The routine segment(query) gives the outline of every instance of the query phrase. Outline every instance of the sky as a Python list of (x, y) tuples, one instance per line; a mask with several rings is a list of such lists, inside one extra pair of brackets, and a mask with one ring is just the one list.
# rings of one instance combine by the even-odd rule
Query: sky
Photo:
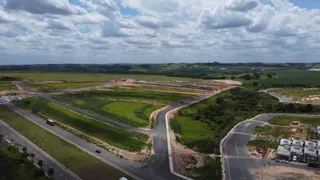
[(224, 63), (245, 62), (320, 62), (320, 0), (0, 0), (0, 65), (15, 64), (94, 63), (98, 64), (119, 63), (171, 63), (212, 62), (216, 61)]

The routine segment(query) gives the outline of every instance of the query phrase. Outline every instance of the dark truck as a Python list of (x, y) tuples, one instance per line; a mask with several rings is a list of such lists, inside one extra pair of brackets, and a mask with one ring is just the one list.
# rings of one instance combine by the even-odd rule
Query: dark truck
[(46, 123), (49, 125), (54, 126), (55, 125), (55, 121), (50, 119), (47, 119)]

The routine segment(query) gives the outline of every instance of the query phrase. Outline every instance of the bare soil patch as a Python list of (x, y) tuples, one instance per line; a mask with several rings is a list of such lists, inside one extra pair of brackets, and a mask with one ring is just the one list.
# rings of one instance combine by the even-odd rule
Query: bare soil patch
[(301, 169), (289, 167), (277, 166), (271, 166), (261, 169), (254, 169), (250, 172), (255, 175), (255, 179), (260, 180), (307, 180), (318, 180), (320, 179), (320, 175), (315, 173), (312, 171)]

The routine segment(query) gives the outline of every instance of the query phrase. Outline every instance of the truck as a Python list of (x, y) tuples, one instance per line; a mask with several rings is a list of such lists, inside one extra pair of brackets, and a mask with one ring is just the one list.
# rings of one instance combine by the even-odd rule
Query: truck
[(50, 119), (47, 119), (46, 123), (51, 126), (54, 126), (55, 125), (55, 121)]

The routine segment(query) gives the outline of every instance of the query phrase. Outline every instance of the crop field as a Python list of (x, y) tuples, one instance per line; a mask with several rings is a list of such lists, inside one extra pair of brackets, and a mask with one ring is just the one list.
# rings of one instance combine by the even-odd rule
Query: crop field
[(310, 95), (320, 95), (320, 89), (308, 88), (277, 88), (279, 89), (271, 90), (282, 95), (286, 95), (288, 97), (295, 98), (293, 99), (299, 100), (304, 97), (308, 97)]
[(150, 121), (149, 118), (151, 113), (155, 110), (164, 106), (162, 105), (154, 105), (142, 103), (134, 102), (112, 101), (103, 100), (99, 99), (87, 99), (81, 98), (77, 99), (64, 96), (59, 96), (55, 99), (69, 103), (82, 109), (88, 110), (92, 112), (96, 113), (102, 116), (105, 116), (112, 119), (131, 126), (136, 127), (140, 127), (149, 126)]
[(42, 92), (50, 92), (65, 89), (80, 88), (94, 86), (99, 85), (105, 83), (103, 82), (78, 82), (76, 83), (57, 83), (39, 84), (34, 84), (30, 85), (31, 88), (35, 88)]
[(259, 80), (259, 83), (265, 85), (294, 85), (298, 86), (299, 85), (303, 86), (308, 85), (320, 86), (320, 80), (319, 82), (320, 76), (320, 72), (311, 71), (301, 70), (284, 70), (280, 71), (273, 71), (276, 73), (275, 77), (261, 80)]
[(276, 117), (270, 120), (269, 123), (275, 125), (289, 125), (294, 121), (299, 121), (301, 124), (311, 126), (320, 126), (320, 118), (301, 118), (293, 117), (279, 116), (281, 117)]
[(21, 78), (33, 80), (38, 81), (68, 81), (85, 82), (94, 81), (92, 82), (105, 81), (119, 79), (134, 79), (138, 80), (155, 81), (172, 81), (176, 80), (187, 81), (193, 81), (198, 79), (188, 78), (172, 77), (161, 75), (148, 75), (126, 74), (104, 74), (74, 73), (66, 73), (58, 72), (60, 73), (38, 72), (3, 72), (0, 74), (7, 76), (19, 77)]
[(35, 144), (54, 158), (81, 178), (85, 180), (98, 179), (103, 179), (106, 177), (113, 179), (118, 179), (126, 175), (123, 173), (103, 162), (88, 154), (77, 148), (76, 146), (72, 145), (47, 131), (28, 120), (22, 117), (4, 106), (0, 105), (0, 118), (24, 136)]
[(130, 100), (145, 101), (152, 102), (167, 103), (178, 102), (186, 99), (190, 99), (196, 97), (196, 95), (191, 95), (175, 93), (157, 92), (152, 91), (136, 90), (132, 89), (116, 88), (109, 88), (111, 89), (98, 90), (94, 90), (90, 91), (80, 92), (76, 94), (69, 94), (58, 96), (56, 97), (59, 99), (91, 99), (89, 98), (98, 99), (102, 99), (100, 98), (107, 100), (111, 99), (124, 100)]
[(32, 111), (38, 115), (44, 117), (49, 117), (55, 119), (59, 122), (72, 127), (82, 132), (92, 136), (100, 139), (106, 142), (111, 145), (130, 151), (140, 151), (146, 144), (148, 136), (134, 132), (130, 132), (120, 128), (115, 127), (80, 114), (75, 112), (42, 98), (28, 98), (23, 100), (14, 102), (19, 106)]
[(11, 82), (4, 81), (0, 81), (0, 91), (13, 90), (15, 90), (15, 85)]

